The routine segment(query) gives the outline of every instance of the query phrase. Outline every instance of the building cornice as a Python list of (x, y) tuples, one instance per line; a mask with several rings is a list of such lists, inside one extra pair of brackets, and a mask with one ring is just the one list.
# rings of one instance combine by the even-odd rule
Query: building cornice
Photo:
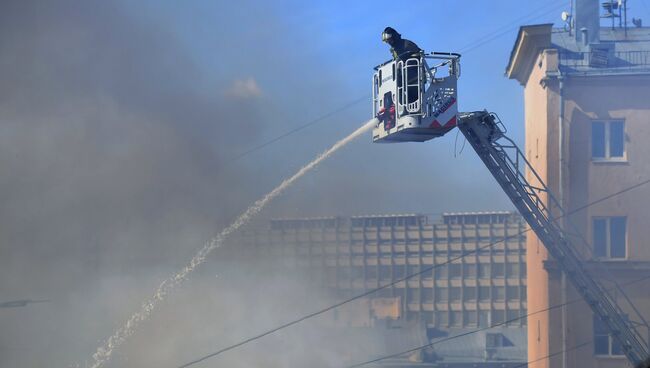
[(518, 35), (511, 53), (509, 61), (505, 73), (508, 78), (518, 80), (520, 84), (525, 85), (540, 49), (550, 48), (551, 43), (552, 24), (547, 24), (521, 26)]

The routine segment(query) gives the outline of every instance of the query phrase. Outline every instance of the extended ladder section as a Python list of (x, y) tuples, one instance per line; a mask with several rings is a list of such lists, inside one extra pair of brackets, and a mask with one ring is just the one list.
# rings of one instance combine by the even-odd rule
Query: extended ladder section
[[(613, 337), (619, 342), (625, 354), (633, 365), (638, 366), (649, 356), (647, 345), (644, 339), (611, 295), (585, 268), (580, 254), (576, 251), (569, 238), (563, 231), (557, 222), (566, 215), (545, 184), (526, 159), (521, 151), (512, 140), (505, 135), (505, 129), (496, 115), (483, 111), (460, 114), (458, 127), (513, 203), (581, 296), (608, 328)], [(525, 174), (526, 167), (529, 171), (529, 181)], [(552, 217), (550, 207), (557, 216)]]

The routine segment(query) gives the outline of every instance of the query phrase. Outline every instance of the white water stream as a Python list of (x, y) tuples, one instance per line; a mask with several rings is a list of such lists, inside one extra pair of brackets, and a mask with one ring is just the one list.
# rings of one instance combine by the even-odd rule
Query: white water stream
[(174, 275), (163, 281), (151, 297), (142, 304), (139, 310), (135, 313), (100, 346), (94, 354), (91, 368), (100, 368), (109, 360), (115, 349), (126, 342), (128, 338), (132, 336), (139, 324), (147, 319), (159, 302), (163, 301), (168, 294), (176, 287), (180, 285), (196, 267), (205, 261), (210, 252), (220, 247), (225, 239), (231, 234), (247, 223), (269, 203), (303, 176), (340, 149), (373, 127), (375, 122), (374, 118), (346, 137), (337, 142), (330, 148), (319, 155), (312, 161), (303, 167), (291, 177), (285, 180), (277, 187), (253, 204), (232, 223), (204, 245), (185, 267)]

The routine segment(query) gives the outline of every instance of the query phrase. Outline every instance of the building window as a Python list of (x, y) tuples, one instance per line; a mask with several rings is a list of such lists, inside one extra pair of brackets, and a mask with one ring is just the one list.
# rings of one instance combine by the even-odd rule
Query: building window
[(625, 160), (625, 144), (624, 121), (594, 121), (592, 124), (592, 159), (597, 161), (600, 160)]
[(602, 217), (593, 219), (593, 238), (594, 256), (599, 258), (614, 259), (625, 259), (627, 255), (626, 252), (626, 217)]
[(420, 266), (415, 264), (408, 264), (407, 267), (407, 276), (412, 276), (419, 275), (420, 271)]
[(517, 263), (507, 263), (506, 265), (506, 269), (507, 277), (510, 278), (517, 278), (519, 275), (519, 264)]
[(450, 301), (453, 302), (460, 302), (461, 298), (461, 288), (459, 287), (451, 287), (450, 290)]
[(489, 327), (490, 325), (490, 311), (484, 310), (480, 310), (479, 313), (479, 327)]
[(507, 311), (507, 317), (506, 315), (508, 325), (519, 325), (521, 324), (520, 311), (517, 309), (511, 309)]
[(391, 279), (391, 266), (389, 265), (381, 265), (380, 268), (380, 278), (383, 279)]
[(453, 279), (462, 277), (461, 276), (461, 264), (449, 264), (449, 278)]
[(376, 293), (377, 297), (382, 298), (386, 298), (393, 297), (393, 292), (392, 290), (388, 288), (383, 288), (385, 289), (378, 290)]
[(490, 287), (488, 286), (480, 286), (479, 289), (479, 300), (483, 301), (491, 299), (490, 298)]
[(475, 301), (476, 299), (476, 287), (470, 286), (468, 286), (464, 288), (464, 300), (467, 301)]
[(434, 321), (433, 320), (433, 314), (431, 313), (422, 313), (422, 315), (421, 317), (424, 322), (427, 326), (429, 326), (433, 325)]
[(465, 311), (464, 314), (464, 325), (468, 327), (473, 327), (477, 326), (477, 311)]
[(435, 291), (435, 298), (437, 302), (447, 302), (449, 298), (449, 289), (447, 288), (436, 288)]
[(605, 324), (596, 316), (593, 317), (594, 341), (594, 354), (602, 356), (620, 356), (624, 354), (620, 345), (609, 333)]
[(366, 269), (366, 277), (369, 279), (376, 279), (377, 277), (377, 267), (373, 265), (369, 265)]
[(518, 300), (519, 298), (519, 286), (507, 286), (506, 293), (507, 291), (507, 300)]
[(420, 289), (408, 289), (407, 297), (407, 301), (410, 303), (419, 303), (420, 301)]
[(492, 277), (495, 278), (503, 278), (505, 274), (505, 265), (502, 263), (494, 263), (492, 267)]
[(363, 278), (363, 267), (355, 266), (356, 267), (352, 267), (352, 278), (354, 279), (358, 279)]
[(492, 325), (490, 326), (495, 326), (503, 324), (505, 320), (504, 321), (505, 315), (505, 311), (503, 310), (494, 310), (492, 313)]
[(449, 323), (451, 327), (461, 327), (462, 325), (462, 313), (459, 311), (452, 311), (450, 314), (450, 323)]
[(503, 286), (493, 286), (492, 289), (492, 299), (495, 301), (504, 301), (505, 299), (505, 287)]
[(394, 274), (393, 279), (399, 279), (404, 277), (405, 275), (405, 265), (395, 265), (393, 270)]
[(484, 278), (489, 279), (490, 277), (490, 265), (488, 264), (481, 264), (483, 263), (477, 265), (479, 266), (478, 268), (479, 278)]
[(486, 348), (493, 348), (504, 347), (503, 334), (499, 333), (486, 333), (485, 338), (486, 336)]
[(435, 271), (434, 278), (438, 280), (439, 279), (446, 279), (447, 277), (447, 272), (448, 270), (447, 265), (436, 265), (435, 267)]
[(444, 311), (439, 311), (435, 313), (436, 321), (436, 326), (439, 327), (447, 327), (449, 324), (449, 319), (448, 312)]
[(475, 278), (476, 276), (476, 264), (463, 264), (463, 277), (466, 278)]
[(432, 303), (433, 301), (433, 289), (431, 288), (424, 288), (422, 289), (423, 297), (423, 301), (427, 303)]

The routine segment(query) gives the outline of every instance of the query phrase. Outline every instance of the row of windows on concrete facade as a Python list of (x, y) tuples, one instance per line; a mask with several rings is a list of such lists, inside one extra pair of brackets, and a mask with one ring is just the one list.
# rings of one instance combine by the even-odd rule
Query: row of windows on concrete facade
[[(340, 279), (372, 278), (387, 279), (398, 279), (410, 275), (420, 274), (418, 276), (422, 278), (432, 278), (436, 280), (451, 279), (485, 279), (520, 278), (525, 279), (527, 274), (527, 269), (525, 261), (522, 258), (520, 263), (457, 263), (434, 265), (405, 264), (397, 265), (371, 265), (351, 267), (346, 266), (334, 267), (329, 267), (327, 273)], [(433, 267), (432, 271), (425, 269)]]
[(375, 257), (407, 258), (433, 256), (437, 258), (444, 257), (452, 259), (477, 256), (481, 257), (498, 256), (514, 256), (525, 253), (525, 238), (518, 241), (471, 242), (445, 243), (421, 243), (407, 244), (396, 242), (374, 242), (358, 243), (343, 241), (315, 242), (317, 241), (305, 242), (295, 239), (285, 239), (251, 239), (244, 243), (252, 246), (257, 254), (318, 257), (322, 256), (331, 257), (342, 256)]
[(510, 241), (515, 242), (524, 237), (521, 233), (524, 224), (510, 225), (506, 226), (502, 225), (443, 225), (437, 224), (419, 228), (404, 227), (400, 228), (381, 228), (366, 227), (355, 229), (344, 228), (340, 229), (288, 229), (272, 230), (264, 236), (274, 237), (275, 241), (286, 240), (282, 237), (293, 236), (302, 242), (320, 242), (335, 241), (343, 243), (347, 241), (352, 242), (366, 241), (364, 242), (380, 241), (436, 243), (448, 243), (501, 240), (504, 236)]
[(509, 285), (507, 286), (471, 286), (431, 287), (411, 288), (402, 290), (394, 288), (392, 289), (383, 289), (388, 291), (377, 295), (396, 297), (394, 296), (405, 296), (406, 304), (415, 303), (467, 303), (484, 302), (525, 301), (527, 293), (525, 285)]
[(334, 245), (325, 247), (293, 246), (279, 246), (267, 249), (261, 249), (260, 252), (266, 252), (270, 254), (299, 255), (312, 255), (317, 256), (325, 254), (329, 256), (339, 255), (393, 257), (409, 258), (423, 256), (430, 256), (456, 258), (476, 255), (480, 256), (501, 255), (516, 255), (525, 252), (524, 244), (509, 244), (505, 247), (503, 244), (491, 246), (490, 242), (485, 244), (464, 244), (463, 246), (453, 247), (439, 244), (434, 247), (425, 245), (421, 247), (389, 246), (374, 245), (358, 246), (338, 246)]
[(353, 228), (366, 227), (404, 227), (409, 226), (413, 227), (427, 224), (428, 220), (427, 216), (423, 215), (395, 215), (391, 216), (371, 216), (345, 217), (341, 216), (317, 218), (291, 219), (277, 219), (271, 220), (270, 224), (271, 230), (319, 229)]
[[(398, 273), (390, 273), (390, 266), (342, 267), (327, 267), (325, 271), (328, 286), (344, 298), (354, 296), (391, 282), (396, 284), (372, 294), (377, 297), (399, 297), (407, 319), (423, 321), (440, 328), (455, 327), (475, 327), (498, 323), (526, 314), (526, 266), (522, 255), (514, 263), (477, 263), (440, 265), (406, 281), (395, 282), (406, 276), (416, 274), (424, 268), (432, 266), (409, 265), (398, 267)], [(518, 327), (526, 325), (525, 318), (510, 321), (507, 326)]]
[[(414, 227), (427, 225), (429, 221), (428, 215), (412, 215), (361, 216), (345, 217), (341, 216), (331, 217), (314, 218), (294, 219), (277, 219), (271, 220), (270, 224), (271, 230), (312, 229), (355, 228), (402, 227)], [(483, 213), (446, 213), (442, 215), (442, 224), (446, 225), (457, 224), (461, 225), (494, 224), (518, 223), (522, 221), (518, 214), (510, 212), (487, 212)]]
[[(503, 324), (508, 327), (521, 327), (527, 324), (526, 317), (527, 311), (525, 302), (494, 302), (488, 288), (484, 295), (485, 303), (476, 301), (452, 303), (443, 301), (424, 300), (412, 297), (427, 289), (398, 290), (394, 289), (385, 289), (372, 295), (377, 297), (386, 298), (390, 297), (399, 299), (402, 305), (403, 314), (407, 321), (419, 321), (438, 328), (463, 327), (485, 327)], [(342, 292), (342, 297), (349, 297), (360, 294), (360, 290), (348, 290), (347, 294)], [(525, 288), (522, 286), (520, 297), (525, 298)], [(461, 292), (467, 297), (467, 288)], [(458, 292), (450, 290), (452, 297)], [(437, 291), (437, 293), (445, 293), (445, 291)], [(429, 290), (428, 295), (432, 295)]]
[(337, 217), (310, 219), (279, 219), (271, 221), (270, 230), (279, 233), (287, 233), (304, 231), (317, 232), (321, 231), (332, 232), (337, 232), (341, 234), (365, 232), (370, 233), (380, 231), (386, 233), (393, 232), (397, 234), (406, 232), (416, 235), (418, 231), (431, 233), (433, 230), (434, 237), (442, 238), (446, 236), (447, 231), (462, 231), (469, 236), (473, 233), (491, 229), (495, 229), (514, 228), (524, 224), (520, 216), (513, 213), (504, 214), (477, 215), (446, 215), (443, 219), (444, 223), (429, 223), (427, 217), (422, 215), (354, 218)]
[(262, 244), (276, 244), (297, 243), (304, 247), (331, 245), (337, 244), (342, 246), (369, 245), (433, 245), (456, 245), (463, 244), (467, 247), (490, 243), (506, 244), (510, 246), (515, 245), (525, 240), (525, 236), (519, 234), (523, 231), (523, 227), (509, 228), (509, 233), (504, 235), (503, 229), (498, 233), (476, 233), (446, 232), (442, 234), (427, 230), (429, 235), (416, 233), (411, 235), (400, 232), (393, 232), (387, 231), (378, 233), (374, 231), (370, 232), (366, 229), (356, 232), (347, 233), (341, 232), (330, 232), (295, 230), (287, 231), (280, 233), (275, 231), (268, 234), (264, 234), (258, 242)]
[[(307, 243), (284, 236), (274, 240), (270, 237), (271, 242), (270, 246), (276, 251), (303, 253), (345, 253), (358, 254), (379, 253), (393, 256), (408, 255), (416, 255), (420, 253), (432, 251), (435, 255), (446, 254), (451, 258), (461, 257), (463, 253), (455, 248), (461, 248), (467, 250), (477, 250), (476, 253), (480, 255), (497, 255), (506, 252), (516, 252), (523, 248), (523, 236), (515, 241), (510, 241), (481, 249), (496, 237), (475, 238), (471, 237), (457, 237), (437, 239), (418, 238), (408, 239), (381, 239), (369, 240), (365, 239), (337, 240), (333, 242), (324, 242), (318, 239), (310, 239)], [(623, 259), (627, 257), (627, 218), (622, 216), (614, 217), (596, 217), (592, 219), (592, 237), (593, 255), (598, 258)], [(418, 244), (417, 248), (400, 246), (399, 245)], [(381, 247), (389, 243), (392, 247)], [(460, 244), (456, 247), (452, 244)], [(279, 248), (274, 245), (281, 245)], [(364, 246), (355, 246), (360, 244)]]
[[(415, 311), (424, 310), (449, 310), (449, 305), (456, 306), (461, 306), (465, 309), (472, 310), (480, 309), (480, 306), (490, 305), (493, 302), (496, 309), (505, 309), (505, 302), (513, 309), (519, 309), (524, 308), (527, 295), (527, 290), (525, 285), (514, 285), (512, 286), (486, 286), (438, 287), (416, 287), (403, 289), (395, 288), (386, 288), (384, 293), (373, 293), (380, 296), (398, 297), (402, 298), (407, 310)], [(353, 296), (366, 290), (348, 290), (346, 294), (344, 289), (337, 289), (342, 296)]]
[(443, 329), (448, 328), (469, 328), (497, 326), (515, 327), (522, 327), (527, 325), (526, 309), (511, 309), (507, 310), (499, 309), (492, 309), (490, 310), (463, 310), (430, 311), (418, 312), (410, 311), (406, 313), (407, 320), (412, 321), (418, 320), (429, 326)]
[(449, 244), (445, 243), (397, 244), (383, 244), (378, 242), (361, 244), (342, 242), (319, 243), (315, 242), (297, 244), (295, 240), (275, 241), (266, 244), (259, 242), (257, 246), (260, 253), (296, 255), (320, 255), (324, 254), (331, 255), (341, 254), (364, 255), (395, 256), (409, 256), (430, 255), (454, 257), (468, 255), (484, 255), (509, 253), (514, 254), (525, 252), (525, 244), (523, 240), (519, 242), (478, 243), (472, 242)]
[(433, 325), (439, 328), (470, 327), (479, 327), (481, 328), (493, 326), (501, 326), (518, 327), (526, 325), (526, 310), (512, 309), (510, 310), (484, 310), (462, 311), (437, 311), (433, 313), (423, 313), (420, 317), (429, 325)]

